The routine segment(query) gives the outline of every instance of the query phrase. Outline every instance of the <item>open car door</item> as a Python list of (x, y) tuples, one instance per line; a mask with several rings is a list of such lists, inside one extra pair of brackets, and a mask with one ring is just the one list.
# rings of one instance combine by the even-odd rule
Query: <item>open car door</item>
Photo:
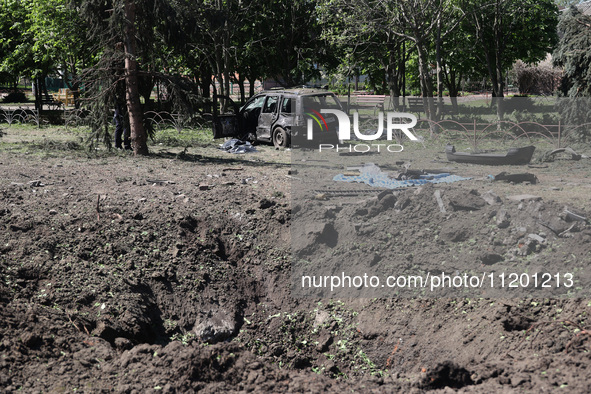
[(214, 139), (239, 136), (241, 132), (241, 126), (238, 117), (239, 108), (236, 104), (230, 97), (214, 95), (213, 100), (213, 116), (212, 121), (213, 135)]

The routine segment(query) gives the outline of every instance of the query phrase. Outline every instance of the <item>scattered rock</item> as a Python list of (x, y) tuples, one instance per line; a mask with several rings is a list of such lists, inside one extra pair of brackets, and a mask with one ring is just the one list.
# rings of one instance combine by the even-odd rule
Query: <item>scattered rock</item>
[(480, 258), (481, 262), (485, 265), (492, 265), (499, 262), (504, 260), (503, 256), (500, 255), (495, 253), (487, 253)]
[(498, 228), (503, 229), (509, 227), (510, 223), (510, 216), (508, 212), (503, 208), (502, 208), (497, 212), (496, 219), (496, 224)]
[(193, 330), (197, 337), (203, 341), (211, 343), (216, 343), (224, 340), (233, 335), (236, 329), (236, 322), (233, 316), (225, 311), (221, 310), (212, 314), (210, 317), (199, 320), (195, 323)]
[(421, 385), (423, 388), (436, 389), (441, 389), (446, 387), (455, 388), (460, 388), (474, 384), (469, 373), (465, 368), (461, 367), (450, 361), (446, 361), (439, 364), (425, 375)]
[(443, 201), (441, 197), (441, 192), (440, 190), (436, 190), (434, 194), (435, 197), (441, 213), (446, 213), (446, 209), (444, 205)]
[(521, 183), (528, 182), (526, 183), (536, 184), (538, 180), (534, 174), (529, 173), (513, 174), (509, 174), (505, 172), (501, 172), (501, 173), (493, 177), (495, 181), (502, 181), (514, 183)]
[(131, 349), (133, 346), (132, 342), (128, 339), (123, 337), (118, 337), (114, 339), (114, 345), (116, 349), (120, 351), (127, 350)]
[(472, 190), (468, 193), (463, 195), (448, 198), (450, 201), (450, 205), (454, 211), (474, 211), (479, 210), (484, 207), (485, 203), (476, 190)]
[(381, 261), (382, 258), (380, 254), (376, 252), (374, 252), (370, 262), (369, 265), (372, 266), (376, 265), (377, 263)]
[(490, 190), (480, 196), (486, 201), (484, 202), (488, 203), (489, 205), (493, 205), (500, 204), (502, 199), (491, 190)]
[(528, 237), (529, 238), (533, 240), (542, 245), (545, 245), (546, 243), (546, 239), (539, 235), (535, 234), (529, 234)]
[(276, 205), (276, 203), (266, 198), (264, 198), (259, 201), (259, 208), (262, 209), (267, 209)]
[(29, 348), (31, 348), (35, 347), (41, 343), (41, 338), (37, 335), (33, 333), (29, 332), (26, 332), (21, 335), (21, 340), (23, 344)]
[(380, 204), (384, 210), (387, 209), (393, 208), (395, 206), (397, 199), (393, 194), (388, 194), (379, 200)]
[(539, 196), (528, 194), (522, 194), (518, 195), (514, 195), (506, 197), (510, 200), (519, 202), (538, 201), (542, 200), (543, 199)]
[(318, 338), (318, 343), (316, 346), (316, 350), (319, 352), (324, 352), (328, 351), (329, 346), (333, 343), (333, 338), (330, 334), (326, 334)]
[(457, 227), (451, 224), (446, 223), (442, 227), (440, 234), (441, 238), (445, 241), (458, 242), (462, 242), (468, 239), (470, 234), (468, 230), (464, 227)]
[(34, 181), (29, 181), (28, 183), (30, 187), (42, 187), (46, 186), (39, 180), (32, 180)]
[(324, 324), (329, 321), (330, 316), (328, 312), (324, 310), (317, 310), (316, 313), (314, 320), (313, 325), (314, 328), (318, 328)]
[(533, 252), (539, 252), (542, 248), (542, 247), (546, 245), (546, 241), (542, 238), (543, 244), (538, 241), (541, 237), (530, 234), (526, 239), (522, 239), (518, 242), (518, 246), (515, 253), (520, 256), (526, 256)]

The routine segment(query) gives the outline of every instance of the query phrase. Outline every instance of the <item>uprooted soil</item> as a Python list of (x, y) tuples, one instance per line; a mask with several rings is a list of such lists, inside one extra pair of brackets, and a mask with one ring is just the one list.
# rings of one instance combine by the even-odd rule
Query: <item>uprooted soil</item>
[[(261, 146), (260, 153), (238, 157), (217, 152), (212, 148), (196, 148), (177, 153), (160, 151), (147, 158), (135, 158), (122, 153), (86, 157), (81, 153), (36, 151), (0, 153), (0, 222), (2, 226), (0, 245), (0, 387), (3, 391), (166, 392), (201, 390), (205, 392), (399, 391), (484, 392), (512, 391), (551, 392), (564, 387), (573, 392), (589, 392), (591, 383), (588, 320), (591, 302), (582, 299), (465, 297), (429, 299), (409, 298), (317, 299), (291, 297), (290, 230), (291, 218), (289, 153)], [(462, 264), (494, 265), (498, 259), (527, 258), (534, 267), (537, 255), (549, 259), (576, 259), (585, 270), (591, 257), (591, 227), (582, 221), (573, 226), (561, 214), (563, 205), (575, 207), (580, 215), (591, 215), (585, 174), (590, 170), (587, 162), (560, 161), (534, 171), (540, 180), (537, 185), (486, 183), (481, 178), (492, 169), (458, 164), (453, 169), (474, 179), (441, 188), (447, 214), (442, 217), (432, 193), (438, 186), (362, 198), (342, 208), (357, 216), (353, 224), (371, 222), (372, 208), (381, 205), (406, 224), (402, 255), (419, 260), (434, 258), (416, 253), (417, 242), (431, 242), (436, 227), (437, 245), (471, 254), (457, 257)], [(548, 243), (519, 254), (524, 236), (542, 233)], [(540, 195), (541, 201), (509, 202), (506, 195), (525, 193)], [(541, 211), (556, 233), (525, 217)], [(328, 199), (313, 202), (328, 213), (337, 209)], [(490, 189), (500, 198), (491, 205), (481, 197)], [(506, 209), (508, 223), (497, 221), (499, 209)]]

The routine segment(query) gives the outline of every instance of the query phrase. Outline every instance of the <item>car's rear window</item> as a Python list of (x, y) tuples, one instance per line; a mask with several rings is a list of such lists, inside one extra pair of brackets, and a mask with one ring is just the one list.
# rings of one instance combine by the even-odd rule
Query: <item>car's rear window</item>
[(303, 102), (304, 108), (323, 109), (342, 109), (335, 95), (329, 94), (323, 94), (319, 95), (303, 96)]

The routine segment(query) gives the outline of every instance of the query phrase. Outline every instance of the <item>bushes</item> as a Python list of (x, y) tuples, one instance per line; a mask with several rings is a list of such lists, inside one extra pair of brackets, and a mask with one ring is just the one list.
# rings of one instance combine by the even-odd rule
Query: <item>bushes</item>
[(17, 92), (12, 92), (5, 96), (3, 100), (4, 103), (21, 103), (26, 102), (28, 101), (27, 97), (25, 93), (21, 91), (15, 91)]
[(560, 69), (554, 68), (550, 65), (549, 61), (545, 61), (536, 66), (527, 65), (521, 61), (517, 61), (514, 66), (514, 72), (516, 76), (520, 94), (553, 94), (555, 90), (557, 90), (560, 84), (560, 80), (562, 73)]

